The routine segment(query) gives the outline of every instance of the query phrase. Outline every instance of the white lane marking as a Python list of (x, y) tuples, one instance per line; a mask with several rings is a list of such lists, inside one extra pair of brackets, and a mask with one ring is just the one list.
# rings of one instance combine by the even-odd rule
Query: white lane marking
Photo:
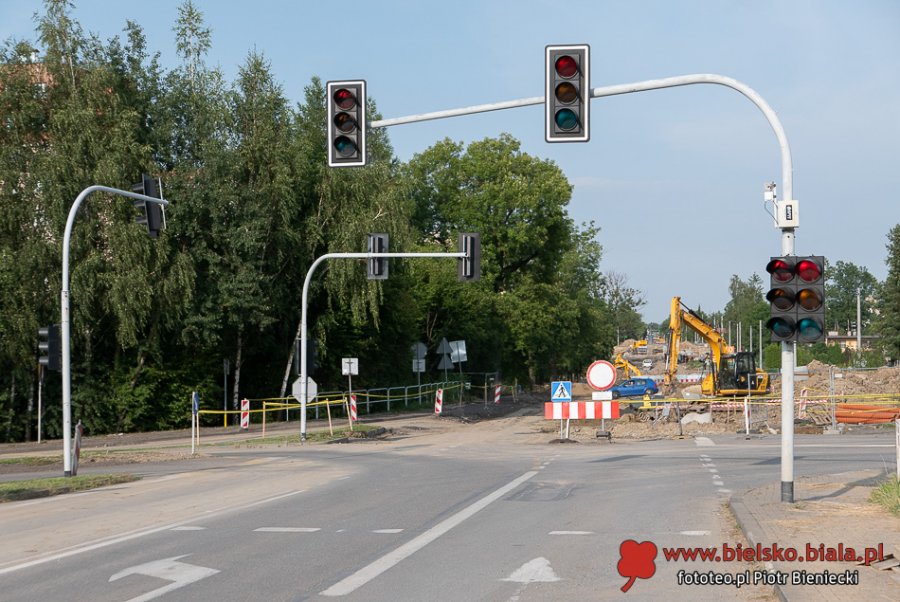
[[(82, 544), (68, 548), (53, 554), (16, 565), (0, 568), (0, 575), (8, 573), (87, 552), (168, 530), (188, 524), (199, 519), (195, 517), (182, 521), (162, 526), (143, 529), (120, 535), (98, 540), (92, 543)], [(303, 492), (306, 490), (298, 490), (245, 504), (222, 508), (215, 510), (208, 510), (203, 513), (203, 519), (249, 508), (293, 496)]]
[(254, 532), (279, 533), (312, 533), (322, 530), (319, 528), (297, 527), (263, 527), (254, 529)]
[(700, 454), (699, 457), (702, 460), (707, 461), (711, 460), (710, 456), (709, 456), (705, 454)]
[(320, 595), (331, 596), (341, 596), (349, 594), (413, 554), (519, 486), (536, 475), (538, 471), (529, 471), (514, 480), (429, 529), (420, 535), (364, 567), (348, 577), (322, 591)]
[(197, 526), (186, 525), (182, 526), (175, 527), (170, 530), (174, 531), (198, 531), (205, 530), (205, 527)]
[(389, 528), (387, 529), (383, 529), (373, 530), (372, 533), (381, 534), (394, 534), (402, 532), (405, 529), (399, 528)]
[(595, 533), (592, 531), (551, 531), (548, 535), (591, 535)]
[(705, 536), (710, 535), (710, 531), (702, 530), (695, 530), (693, 531), (690, 530), (686, 531), (681, 531), (679, 535), (692, 536)]
[(710, 439), (706, 437), (695, 437), (695, 444), (698, 446), (715, 446), (715, 443)]
[(728, 489), (721, 488), (717, 490), (720, 493), (732, 493), (732, 490)]
[(724, 482), (720, 480), (713, 480), (713, 484), (716, 486), (723, 486), (724, 484)]
[(512, 573), (509, 577), (502, 580), (520, 583), (547, 582), (555, 582), (560, 580), (553, 570), (549, 562), (546, 558), (540, 557), (526, 563)]
[(711, 468), (710, 467), (709, 472), (714, 474), (718, 472), (719, 471), (715, 468)]
[(188, 555), (183, 555), (134, 566), (123, 570), (110, 577), (108, 582), (112, 582), (124, 577), (134, 574), (144, 575), (170, 581), (170, 584), (126, 601), (129, 602), (145, 602), (159, 597), (169, 592), (219, 573), (219, 570), (185, 563), (177, 561)]

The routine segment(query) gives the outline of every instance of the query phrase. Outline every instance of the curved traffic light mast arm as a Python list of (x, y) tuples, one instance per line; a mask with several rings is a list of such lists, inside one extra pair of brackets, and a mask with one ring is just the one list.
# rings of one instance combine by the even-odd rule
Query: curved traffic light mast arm
[(71, 234), (76, 214), (82, 202), (94, 192), (105, 192), (111, 194), (163, 205), (169, 205), (166, 200), (137, 193), (100, 185), (94, 185), (85, 189), (78, 195), (69, 211), (65, 228), (62, 252), (61, 326), (62, 379), (64, 459), (64, 476), (72, 476), (71, 435), (71, 374), (70, 351), (70, 317), (69, 294), (69, 251)]
[[(755, 90), (735, 79), (715, 74), (693, 74), (625, 84), (593, 88), (590, 95), (593, 98), (626, 94), (696, 84), (712, 84), (726, 86), (739, 92), (756, 105), (766, 118), (775, 133), (780, 148), (782, 172), (782, 188), (785, 201), (793, 200), (792, 181), (792, 159), (786, 133), (776, 113)], [(781, 461), (782, 501), (793, 502), (793, 467), (794, 373), (795, 351), (792, 343), (783, 342), (781, 359), (782, 371), (782, 394), (781, 413), (782, 438)], [(545, 97), (533, 97), (524, 99), (462, 108), (398, 118), (373, 121), (371, 127), (383, 127), (533, 105), (545, 104)], [(782, 229), (781, 255), (794, 255), (794, 227), (778, 226)]]
[(307, 312), (309, 288), (313, 274), (318, 266), (326, 260), (331, 259), (419, 258), (427, 257), (464, 259), (468, 256), (466, 252), (447, 252), (443, 253), (433, 252), (391, 252), (381, 253), (359, 252), (353, 253), (331, 253), (320, 256), (313, 262), (308, 271), (304, 282), (302, 295), (300, 339), (300, 365), (301, 399), (300, 434), (301, 440), (305, 440), (307, 431), (306, 409), (308, 398), (307, 342)]
[[(792, 162), (787, 136), (777, 115), (767, 102), (752, 88), (733, 78), (715, 74), (692, 74), (687, 75), (616, 85), (592, 88), (590, 96), (594, 98), (619, 95), (696, 84), (709, 84), (722, 85), (738, 91), (756, 105), (766, 118), (773, 130), (779, 143), (782, 161), (782, 188), (786, 199), (792, 199)], [(454, 117), (514, 108), (544, 104), (545, 100), (543, 96), (486, 104), (395, 118), (372, 121), (369, 126), (376, 128)]]

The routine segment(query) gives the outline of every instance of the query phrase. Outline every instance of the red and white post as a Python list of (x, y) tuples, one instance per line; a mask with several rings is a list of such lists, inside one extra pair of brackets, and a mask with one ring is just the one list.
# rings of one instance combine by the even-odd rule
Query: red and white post
[(440, 415), (442, 411), (442, 407), (443, 389), (436, 389), (435, 404), (435, 415)]
[(502, 385), (498, 385), (495, 387), (494, 402), (496, 404), (500, 404), (500, 401), (502, 389)]
[(241, 429), (248, 430), (250, 422), (250, 405), (249, 400), (245, 398), (241, 400)]

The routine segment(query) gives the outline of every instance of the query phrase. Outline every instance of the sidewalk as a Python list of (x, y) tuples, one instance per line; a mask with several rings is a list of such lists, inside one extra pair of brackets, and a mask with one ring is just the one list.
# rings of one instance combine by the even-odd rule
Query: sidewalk
[[(795, 548), (802, 557), (808, 546), (818, 550), (822, 547), (836, 549), (842, 544), (844, 550), (851, 547), (861, 556), (865, 548), (873, 548), (883, 543), (884, 558), (894, 557), (900, 559), (900, 519), (878, 506), (867, 501), (874, 486), (885, 478), (884, 474), (873, 471), (858, 471), (841, 474), (804, 478), (795, 481), (794, 504), (781, 502), (780, 482), (747, 491), (730, 499), (730, 506), (749, 544), (767, 547), (777, 544), (780, 549)], [(788, 583), (775, 586), (775, 593), (781, 600), (819, 602), (858, 600), (873, 601), (900, 601), (900, 569), (882, 568), (894, 561), (867, 566), (854, 562), (786, 561), (766, 563), (767, 570), (784, 574)], [(858, 571), (858, 585), (818, 585), (792, 584), (793, 575), (802, 572), (821, 574), (825, 571), (841, 575)]]

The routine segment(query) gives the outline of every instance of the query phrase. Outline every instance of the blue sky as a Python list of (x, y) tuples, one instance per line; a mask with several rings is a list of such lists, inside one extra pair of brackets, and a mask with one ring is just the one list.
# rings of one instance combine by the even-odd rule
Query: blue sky
[[(219, 66), (231, 81), (253, 49), (267, 57), (288, 98), (299, 102), (310, 79), (364, 79), (384, 119), (543, 95), (543, 49), (546, 44), (590, 44), (592, 88), (695, 73), (712, 73), (734, 78), (756, 90), (780, 116), (790, 142), (794, 168), (794, 197), (800, 201), (801, 222), (795, 245), (797, 255), (819, 254), (865, 267), (881, 281), (886, 276), (886, 234), (900, 219), (900, 3), (893, 0), (819, 0), (567, 1), (554, 0), (358, 1), (195, 0), (213, 34), (208, 63)], [(698, 85), (593, 99), (589, 144), (546, 144), (543, 138), (543, 113), (540, 105), (390, 128), (389, 134), (398, 158), (406, 160), (444, 137), (467, 143), (507, 132), (521, 141), (524, 152), (556, 162), (575, 187), (569, 213), (576, 222), (593, 221), (601, 228), (602, 270), (619, 272), (646, 297), (645, 319), (658, 322), (667, 316), (670, 297), (678, 295), (690, 307), (713, 311), (725, 308), (730, 276), (762, 275), (769, 257), (781, 254), (781, 237), (763, 203), (764, 182), (781, 183), (780, 153), (772, 130), (756, 107), (737, 92), (718, 86)], [(151, 50), (160, 52), (164, 67), (176, 66), (173, 28), (180, 0), (76, 0), (72, 15), (84, 29), (106, 39), (120, 34), (127, 18), (141, 23)], [(37, 0), (0, 0), (0, 39), (35, 39), (33, 13), (44, 10)]]

